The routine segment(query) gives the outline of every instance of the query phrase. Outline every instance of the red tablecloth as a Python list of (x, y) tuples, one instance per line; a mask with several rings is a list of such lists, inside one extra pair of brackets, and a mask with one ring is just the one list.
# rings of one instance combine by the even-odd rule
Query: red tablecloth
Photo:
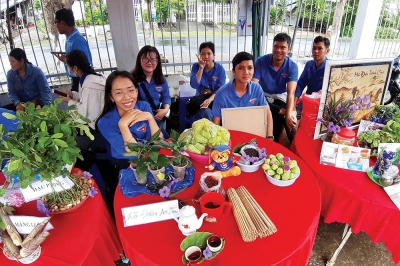
[[(40, 266), (48, 266), (52, 265), (63, 266), (69, 266), (86, 265), (84, 266), (115, 265), (113, 260), (118, 260), (121, 253), (122, 249), (114, 222), (99, 191), (95, 197), (90, 197), (76, 210), (63, 214), (59, 214), (53, 215), (50, 221), (54, 227), (50, 232), (48, 238), (41, 244), (42, 250), (39, 258), (31, 265)], [(36, 200), (25, 204), (16, 210), (13, 214), (38, 216), (43, 217), (36, 207)], [(0, 265), (5, 266), (22, 265), (14, 261), (9, 260), (0, 252)], [(0, 183), (4, 182), (2, 174), (0, 177)]]
[(352, 171), (319, 164), (319, 159), (322, 143), (321, 139), (313, 140), (311, 134), (308, 130), (298, 130), (292, 144), (291, 149), (311, 167), (315, 174), (319, 183), (322, 198), (321, 213), (326, 223), (337, 222), (347, 223), (351, 226), (352, 232), (356, 233), (363, 231), (369, 235), (374, 243), (383, 242), (392, 254), (393, 261), (396, 263), (400, 261), (400, 212), (382, 188), (369, 179), (365, 172)]
[[(222, 218), (216, 223), (209, 223), (204, 221), (202, 227), (197, 231), (214, 233), (226, 238), (225, 248), (212, 260), (203, 262), (204, 265), (306, 265), (309, 259), (315, 238), (320, 212), (320, 193), (317, 181), (308, 166), (294, 154), (282, 146), (264, 138), (256, 137), (260, 147), (265, 147), (268, 153), (274, 154), (280, 152), (297, 160), (302, 174), (291, 187), (278, 187), (269, 183), (261, 169), (254, 173), (243, 173), (239, 176), (222, 179), (222, 184), (226, 191), (230, 187), (237, 188), (242, 185), (246, 187), (277, 227), (278, 232), (270, 236), (247, 243), (243, 241), (232, 212), (227, 218)], [(184, 252), (180, 250), (180, 243), (185, 238), (180, 231), (176, 222), (171, 220), (148, 224), (128, 227), (124, 227), (121, 208), (163, 201), (160, 196), (141, 195), (131, 198), (125, 198), (117, 186), (114, 203), (117, 227), (126, 256), (131, 259), (133, 265), (182, 265), (181, 258)], [(204, 166), (194, 162), (196, 169), (195, 184), (176, 196), (181, 199), (192, 199), (196, 195), (200, 175), (205, 172)], [(252, 140), (255, 136), (250, 134), (231, 131), (232, 146)], [(198, 207), (193, 203), (197, 210), (198, 218), (201, 213)]]

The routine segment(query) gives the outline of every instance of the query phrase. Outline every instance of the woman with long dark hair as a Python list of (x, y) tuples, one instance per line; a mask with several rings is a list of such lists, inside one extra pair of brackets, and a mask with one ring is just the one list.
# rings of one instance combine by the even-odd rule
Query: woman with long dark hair
[(14, 48), (9, 54), (9, 59), (11, 67), (7, 74), (8, 96), (14, 105), (17, 111), (22, 110), (25, 110), (21, 103), (30, 102), (34, 103), (37, 107), (41, 106), (48, 105), (52, 102), (51, 91), (46, 78), (42, 70), (28, 61), (25, 51), (19, 48)]
[(139, 84), (139, 91), (141, 98), (149, 103), (153, 110), (154, 116), (158, 126), (165, 132), (166, 128), (165, 116), (166, 116), (170, 108), (171, 100), (169, 89), (167, 81), (162, 72), (161, 59), (159, 52), (154, 46), (145, 45), (139, 52), (137, 58), (135, 67), (132, 72), (132, 74)]
[(66, 93), (66, 97), (58, 95), (58, 97), (63, 99), (64, 102), (68, 103), (68, 106), (76, 105), (78, 112), (91, 121), (89, 125), (94, 131), (95, 127), (95, 122), (102, 110), (104, 104), (105, 86), (106, 79), (104, 75), (95, 72), (91, 66), (85, 54), (79, 50), (73, 50), (66, 55), (67, 65), (70, 72), (80, 78), (79, 82), (81, 87), (78, 92), (76, 91), (71, 91), (64, 89), (60, 89), (60, 91)]
[(150, 139), (159, 129), (152, 113), (149, 103), (140, 100), (139, 95), (138, 86), (136, 81), (132, 74), (126, 71), (114, 71), (108, 77), (106, 81), (105, 89), (104, 108), (97, 121), (97, 127), (105, 138), (110, 144), (112, 157), (128, 162), (128, 158), (123, 155), (127, 151), (126, 143), (135, 143)]

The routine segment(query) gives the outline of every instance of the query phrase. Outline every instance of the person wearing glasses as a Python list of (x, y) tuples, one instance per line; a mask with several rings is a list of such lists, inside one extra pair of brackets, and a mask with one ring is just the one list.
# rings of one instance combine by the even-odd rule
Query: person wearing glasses
[(7, 78), (8, 96), (14, 105), (16, 111), (24, 111), (24, 107), (21, 103), (32, 102), (38, 108), (45, 105), (48, 105), (52, 102), (51, 91), (46, 78), (42, 70), (28, 61), (25, 51), (19, 48), (14, 48), (9, 54), (9, 60), (11, 68), (7, 73)]
[(166, 117), (169, 111), (171, 103), (171, 98), (167, 81), (162, 72), (161, 61), (160, 55), (158, 51), (154, 46), (146, 45), (138, 53), (135, 67), (132, 71), (132, 74), (139, 84), (139, 92), (141, 99), (142, 99), (148, 102), (153, 110), (155, 120), (156, 120), (158, 127), (162, 129), (163, 133), (166, 134)]
[(148, 102), (140, 100), (138, 85), (132, 74), (126, 71), (114, 71), (107, 77), (105, 88), (104, 106), (97, 122), (97, 127), (101, 133), (109, 143), (111, 147), (111, 154), (113, 158), (119, 159), (117, 164), (120, 169), (125, 168), (129, 165), (128, 158), (122, 154), (129, 151), (126, 146), (127, 143), (134, 143), (146, 141), (159, 130), (159, 128), (153, 116), (152, 109)]
[(199, 47), (199, 55), (196, 55), (198, 59), (198, 62), (193, 64), (190, 76), (190, 84), (192, 88), (196, 89), (196, 96), (205, 95), (205, 99), (200, 105), (200, 107), (195, 116), (197, 119), (206, 118), (212, 121), (213, 118), (211, 110), (213, 101), (215, 97), (215, 93), (221, 86), (225, 84), (226, 80), (226, 74), (225, 70), (222, 65), (214, 61), (215, 51), (215, 47), (214, 43), (210, 42), (202, 42)]
[(66, 34), (65, 53), (61, 52), (53, 52), (52, 54), (65, 64), (65, 69), (68, 76), (72, 78), (72, 91), (78, 91), (80, 78), (70, 72), (67, 66), (66, 54), (73, 50), (81, 50), (85, 54), (90, 65), (92, 66), (92, 58), (88, 43), (75, 26), (75, 21), (74, 16), (72, 10), (63, 8), (59, 10), (55, 13), (54, 25), (56, 25), (57, 29), (60, 34)]

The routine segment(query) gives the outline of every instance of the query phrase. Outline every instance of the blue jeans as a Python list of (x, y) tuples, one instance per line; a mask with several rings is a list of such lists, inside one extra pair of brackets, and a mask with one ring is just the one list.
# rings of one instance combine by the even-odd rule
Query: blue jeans
[(205, 118), (211, 121), (212, 121), (213, 115), (212, 117), (212, 112), (210, 108), (201, 108), (196, 114), (195, 116), (196, 120), (200, 119)]

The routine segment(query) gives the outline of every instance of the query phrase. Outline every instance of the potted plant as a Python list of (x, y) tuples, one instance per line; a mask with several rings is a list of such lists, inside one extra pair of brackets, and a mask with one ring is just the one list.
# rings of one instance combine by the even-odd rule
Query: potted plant
[(61, 176), (66, 177), (71, 175), (65, 165), (71, 165), (75, 163), (77, 158), (83, 159), (77, 146), (75, 139), (78, 134), (78, 130), (81, 134), (85, 133), (89, 138), (94, 139), (87, 125), (89, 121), (77, 112), (75, 106), (71, 106), (66, 110), (59, 110), (58, 106), (62, 101), (62, 99), (56, 99), (54, 103), (49, 106), (45, 106), (40, 109), (36, 109), (34, 104), (30, 103), (24, 104), (25, 111), (18, 111), (15, 116), (8, 113), (0, 114), (9, 119), (19, 121), (19, 125), (15, 132), (6, 132), (4, 127), (0, 124), (0, 156), (4, 159), (9, 159), (8, 163), (4, 170), (6, 175), (15, 177), (17, 174), (17, 179), (20, 183), (21, 188), (26, 188), (31, 182), (36, 179), (50, 181), (54, 178)]
[(174, 177), (179, 179), (180, 181), (184, 180), (186, 169), (188, 165), (189, 167), (190, 161), (186, 156), (182, 155), (182, 152), (185, 151), (185, 147), (187, 143), (182, 139), (184, 138), (178, 138), (180, 137), (179, 133), (174, 130), (173, 129), (170, 135), (171, 141), (169, 142), (164, 141), (162, 142), (162, 146), (166, 148), (171, 150), (174, 157), (171, 160), (171, 164), (174, 170)]
[(160, 172), (164, 172), (166, 168), (163, 168), (169, 164), (168, 158), (164, 155), (159, 154), (159, 150), (160, 150), (162, 146), (159, 142), (161, 141), (160, 134), (161, 130), (159, 130), (148, 140), (140, 140), (136, 143), (128, 143), (127, 146), (130, 152), (124, 153), (125, 156), (135, 156), (135, 158), (131, 159), (131, 166), (135, 173), (136, 179), (139, 184), (147, 184), (147, 171), (156, 171), (154, 177), (157, 183), (163, 183), (162, 175), (156, 176)]

